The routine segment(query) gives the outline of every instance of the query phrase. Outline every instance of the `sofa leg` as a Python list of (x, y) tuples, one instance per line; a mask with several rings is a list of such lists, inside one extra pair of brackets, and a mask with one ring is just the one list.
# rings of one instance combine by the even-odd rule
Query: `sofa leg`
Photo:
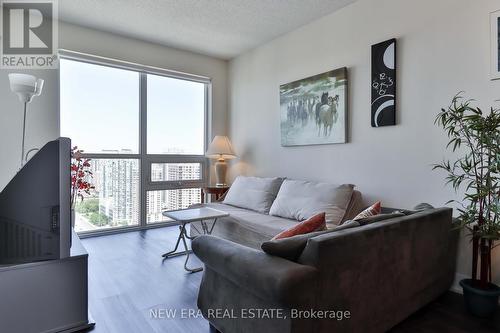
[(212, 333), (223, 333), (219, 331), (216, 327), (211, 324), (209, 324), (210, 330), (209, 332)]

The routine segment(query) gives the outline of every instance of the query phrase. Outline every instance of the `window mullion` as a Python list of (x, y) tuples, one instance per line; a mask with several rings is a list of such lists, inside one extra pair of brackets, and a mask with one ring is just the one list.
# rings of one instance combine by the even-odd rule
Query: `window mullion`
[(140, 145), (139, 149), (140, 157), (140, 225), (143, 226), (147, 225), (147, 206), (146, 202), (147, 198), (147, 185), (150, 173), (150, 168), (147, 159), (147, 74), (141, 71), (140, 76), (140, 82), (139, 87), (140, 91), (139, 96), (140, 106), (139, 114), (140, 120), (139, 122), (140, 126), (139, 131), (140, 139), (139, 137)]

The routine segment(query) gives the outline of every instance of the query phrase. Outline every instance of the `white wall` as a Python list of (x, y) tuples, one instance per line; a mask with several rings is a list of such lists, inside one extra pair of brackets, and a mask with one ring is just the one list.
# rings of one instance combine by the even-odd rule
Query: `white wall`
[[(369, 202), (380, 200), (387, 206), (410, 208), (422, 201), (441, 207), (448, 199), (454, 198), (454, 192), (443, 185), (443, 173), (431, 172), (431, 164), (441, 161), (447, 154), (444, 149), (447, 139), (442, 130), (432, 124), (440, 108), (448, 105), (453, 95), (462, 90), (486, 108), (500, 98), (500, 81), (489, 81), (489, 60), (490, 34), (489, 13), (500, 8), (499, 0), (360, 0), (354, 4), (237, 57), (230, 62), (229, 75), (230, 136), (240, 158), (232, 167), (233, 176), (240, 173), (264, 176), (285, 176), (294, 178), (356, 184)], [(294, 147), (280, 147), (279, 85), (344, 66), (349, 68), (349, 144)], [(397, 126), (373, 129), (370, 125), (370, 45), (394, 37), (398, 38), (398, 95)], [(470, 275), (469, 252), (462, 249), (459, 262), (459, 272)], [(497, 258), (496, 280), (500, 282), (500, 254)]]
[[(145, 42), (81, 27), (60, 23), (59, 28), (59, 48), (112, 58), (167, 69), (211, 77), (212, 79), (213, 97), (212, 106), (213, 110), (212, 125), (213, 135), (220, 134), (226, 134), (227, 106), (227, 61)], [(0, 191), (7, 184), (18, 169), (20, 164), (22, 128), (22, 106), (15, 95), (10, 91), (7, 74), (14, 71), (8, 70), (0, 70), (0, 150), (1, 154), (0, 173)], [(59, 83), (57, 70), (19, 71), (29, 73), (45, 79), (45, 84), (42, 96), (36, 97), (30, 105), (28, 114), (26, 148), (41, 147), (44, 143), (59, 137)]]

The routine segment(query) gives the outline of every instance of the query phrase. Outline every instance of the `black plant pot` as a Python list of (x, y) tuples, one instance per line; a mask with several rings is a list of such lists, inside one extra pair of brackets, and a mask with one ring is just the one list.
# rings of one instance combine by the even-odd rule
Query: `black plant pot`
[(464, 295), (465, 305), (468, 311), (475, 315), (479, 317), (491, 317), (496, 311), (498, 307), (499, 298), (500, 294), (500, 288), (494, 284), (489, 283), (487, 290), (477, 288), (473, 286), (473, 279), (465, 279), (460, 281), (460, 285), (462, 286)]

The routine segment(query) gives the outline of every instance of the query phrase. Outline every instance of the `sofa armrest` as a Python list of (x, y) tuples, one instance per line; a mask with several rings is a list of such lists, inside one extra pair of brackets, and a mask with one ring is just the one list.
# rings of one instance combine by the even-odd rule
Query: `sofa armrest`
[(204, 235), (196, 238), (192, 243), (193, 252), (204, 262), (206, 267), (227, 279), (256, 296), (274, 303), (291, 307), (309, 304), (311, 296), (315, 294), (313, 290), (317, 284), (313, 280), (317, 278), (317, 269), (313, 267), (296, 263), (282, 258), (269, 255), (262, 251), (250, 248), (224, 239), (211, 236)]

